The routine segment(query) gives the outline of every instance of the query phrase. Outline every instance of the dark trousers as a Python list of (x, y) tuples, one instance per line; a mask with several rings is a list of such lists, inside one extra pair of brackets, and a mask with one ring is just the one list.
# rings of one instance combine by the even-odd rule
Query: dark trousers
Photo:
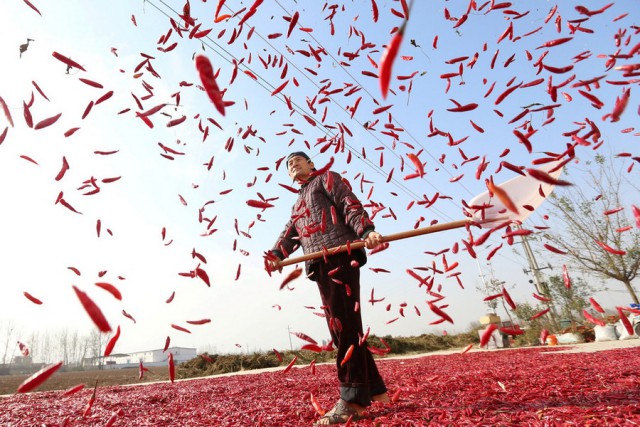
[[(367, 406), (371, 405), (371, 397), (388, 391), (379, 373), (371, 353), (367, 348), (366, 342), (359, 346), (359, 334), (363, 335), (363, 329), (360, 308), (356, 311), (356, 304), (360, 306), (360, 274), (359, 267), (352, 267), (350, 263), (352, 259), (346, 252), (327, 257), (326, 262), (322, 260), (312, 265), (313, 273), (312, 277), (318, 285), (331, 336), (337, 349), (337, 357), (336, 361), (340, 388), (340, 397), (345, 401)], [(342, 362), (351, 344), (354, 346), (351, 356), (346, 363)]]

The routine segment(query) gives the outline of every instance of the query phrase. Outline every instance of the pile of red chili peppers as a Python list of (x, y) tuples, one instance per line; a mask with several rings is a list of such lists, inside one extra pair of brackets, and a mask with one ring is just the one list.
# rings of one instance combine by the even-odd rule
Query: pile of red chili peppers
[[(562, 353), (557, 349), (541, 348), (501, 351), (482, 351), (397, 360), (381, 360), (379, 365), (391, 393), (398, 401), (390, 404), (375, 403), (370, 408), (370, 417), (351, 424), (361, 426), (616, 426), (640, 424), (640, 368), (640, 353), (637, 348), (611, 350), (592, 353)], [(310, 425), (319, 417), (311, 398), (326, 412), (336, 401), (335, 366), (328, 364), (314, 367), (300, 366), (286, 371), (161, 383), (134, 387), (122, 386), (97, 388), (91, 411), (84, 416), (87, 402), (94, 390), (88, 388), (68, 396), (63, 395), (64, 391), (18, 394), (2, 399), (0, 407), (0, 426), (297, 426)]]

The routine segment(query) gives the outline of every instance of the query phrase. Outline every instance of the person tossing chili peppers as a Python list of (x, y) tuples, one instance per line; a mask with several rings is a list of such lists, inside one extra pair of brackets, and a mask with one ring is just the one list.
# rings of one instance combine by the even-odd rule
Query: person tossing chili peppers
[[(327, 425), (344, 423), (362, 418), (373, 401), (390, 402), (385, 384), (365, 343), (359, 346), (359, 339), (363, 332), (362, 320), (360, 310), (360, 267), (366, 263), (366, 254), (363, 248), (344, 252), (328, 254), (321, 258), (306, 261), (306, 275), (317, 284), (320, 294), (331, 336), (337, 349), (336, 363), (339, 383), (340, 398), (334, 407), (317, 421), (314, 425)], [(279, 269), (278, 262), (286, 258), (301, 245), (305, 254), (324, 250), (358, 240), (364, 240), (366, 248), (371, 249), (383, 243), (382, 236), (377, 232), (362, 204), (352, 191), (347, 181), (339, 174), (330, 170), (317, 170), (309, 156), (303, 152), (292, 152), (286, 159), (286, 165), (289, 176), (300, 186), (297, 200), (292, 209), (291, 217), (266, 258), (266, 268), (270, 271)]]

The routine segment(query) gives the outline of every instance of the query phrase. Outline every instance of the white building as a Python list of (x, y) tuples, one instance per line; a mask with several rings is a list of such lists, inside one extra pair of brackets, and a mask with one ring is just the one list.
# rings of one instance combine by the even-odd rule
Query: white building
[(126, 354), (124, 353), (115, 354), (105, 357), (87, 359), (88, 364), (95, 366), (102, 364), (104, 369), (116, 369), (138, 367), (140, 360), (145, 367), (160, 366), (165, 366), (168, 362), (168, 357), (169, 353), (173, 353), (174, 365), (191, 360), (197, 356), (196, 348), (174, 347), (170, 347), (165, 351), (160, 349), (136, 352)]

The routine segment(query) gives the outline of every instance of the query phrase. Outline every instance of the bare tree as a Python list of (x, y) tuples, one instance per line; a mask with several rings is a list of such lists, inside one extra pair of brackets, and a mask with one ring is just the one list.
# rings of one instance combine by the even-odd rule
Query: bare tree
[(556, 218), (564, 227), (556, 227), (555, 231), (548, 232), (545, 236), (555, 248), (565, 251), (571, 265), (583, 271), (592, 272), (605, 279), (613, 279), (622, 283), (635, 303), (640, 303), (632, 282), (637, 276), (640, 265), (640, 229), (633, 226), (628, 213), (630, 204), (625, 203), (624, 196), (632, 186), (625, 175), (626, 171), (617, 166), (612, 160), (607, 161), (603, 156), (597, 155), (594, 163), (587, 163), (588, 182), (584, 185), (575, 185), (550, 196), (549, 203), (555, 208)]
[(3, 365), (10, 361), (14, 353), (8, 349), (14, 349), (16, 342), (16, 335), (15, 326), (13, 322), (10, 320), (5, 323), (0, 324), (0, 331), (2, 351), (2, 363)]

